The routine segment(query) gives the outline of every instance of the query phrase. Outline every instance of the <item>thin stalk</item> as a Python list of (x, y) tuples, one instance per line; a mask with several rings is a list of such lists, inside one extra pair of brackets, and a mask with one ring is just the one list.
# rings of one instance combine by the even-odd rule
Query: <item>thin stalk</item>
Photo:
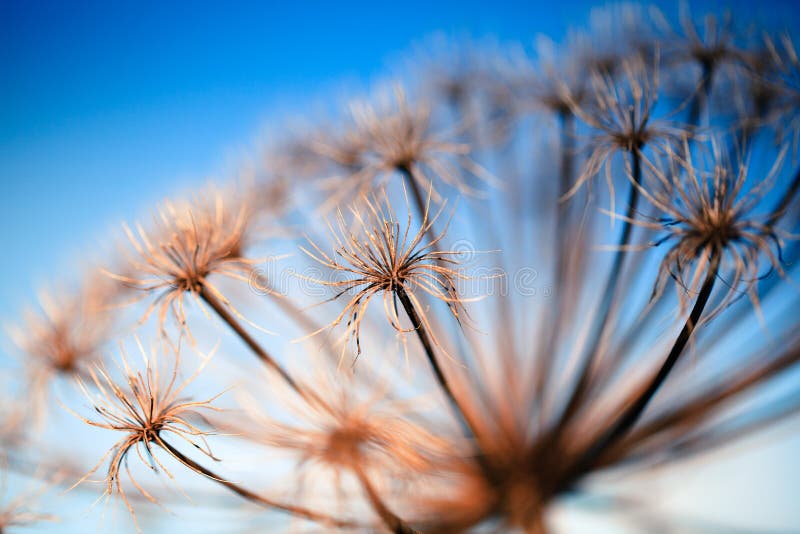
[(687, 123), (690, 127), (697, 127), (699, 123), (702, 106), (706, 104), (709, 100), (712, 86), (712, 80), (714, 73), (714, 69), (713, 64), (703, 61), (702, 65), (701, 84), (698, 92), (696, 92), (693, 98), (688, 112)]
[(203, 286), (199, 293), (200, 298), (213, 309), (216, 314), (226, 323), (263, 363), (278, 373), (287, 384), (302, 397), (308, 399), (308, 395), (305, 391), (273, 357), (250, 335), (233, 315), (226, 307), (213, 293)]
[(361, 466), (357, 464), (355, 468), (355, 472), (373, 508), (390, 531), (396, 534), (417, 534), (419, 533), (408, 525), (392, 511), (389, 508), (382, 500), (364, 471)]
[[(453, 392), (436, 356), (431, 339), (422, 322), (412, 302), (404, 288), (395, 287), (395, 294), (400, 301), (421, 343), (438, 383), (448, 399), (452, 410), (461, 424), (463, 429), (469, 435), (479, 444), (478, 435), (478, 427), (461, 406)], [(483, 453), (479, 453), (477, 459), (485, 473), (490, 477), (491, 470), (487, 463)]]
[(631, 153), (633, 183), (630, 188), (628, 200), (628, 206), (619, 241), (619, 248), (615, 256), (605, 287), (601, 304), (597, 311), (596, 318), (590, 338), (589, 349), (584, 358), (578, 381), (574, 387), (572, 393), (563, 413), (558, 426), (563, 428), (576, 413), (589, 388), (589, 382), (592, 366), (600, 343), (607, 328), (612, 304), (616, 295), (622, 268), (626, 255), (625, 247), (629, 244), (633, 226), (630, 221), (635, 218), (639, 195), (639, 186), (641, 182), (641, 152), (635, 148)]
[[(419, 185), (412, 175), (410, 168), (406, 165), (397, 166), (397, 169), (402, 175), (407, 184), (407, 187), (411, 190), (418, 215), (420, 224), (425, 223), (428, 209), (428, 204)], [(432, 252), (440, 252), (439, 243), (435, 243), (438, 237), (433, 227), (433, 224), (428, 221), (430, 223), (426, 231), (427, 238), (432, 244), (428, 246)], [(438, 265), (443, 266), (446, 264), (441, 256), (437, 254), (434, 260)], [(460, 345), (464, 342), (456, 329), (454, 337)], [(438, 323), (435, 317), (431, 319), (436, 327)]]
[(719, 267), (719, 253), (712, 252), (711, 263), (706, 274), (706, 277), (690, 314), (660, 369), (642, 393), (622, 414), (617, 420), (580, 458), (569, 471), (567, 479), (567, 484), (590, 467), (596, 459), (635, 425), (652, 399), (663, 384), (682, 354), (692, 335), (712, 292), (715, 282)]
[[(410, 168), (406, 165), (401, 165), (396, 168), (403, 176), (407, 186), (411, 190), (413, 198), (418, 214), (420, 222), (424, 221), (428, 207), (419, 185), (412, 175)], [(429, 240), (433, 241), (436, 239), (436, 235), (432, 225), (431, 224), (426, 232)]]
[(160, 437), (157, 443), (177, 460), (187, 467), (203, 475), (247, 500), (266, 507), (281, 510), (295, 516), (336, 527), (349, 528), (358, 526), (355, 522), (339, 520), (302, 507), (277, 502), (257, 494), (239, 485), (221, 477), (185, 455)]
[(568, 216), (571, 202), (561, 201), (572, 186), (573, 175), (572, 140), (575, 135), (575, 125), (574, 116), (570, 111), (559, 112), (560, 124), (560, 154), (559, 187), (557, 207), (558, 213), (556, 222), (555, 243), (556, 251), (555, 255), (557, 263), (556, 270), (556, 291), (564, 292), (564, 280), (566, 275), (568, 255), (573, 248), (563, 246), (570, 234), (572, 229), (566, 227), (570, 223)]
[[(573, 177), (572, 139), (574, 138), (574, 115), (568, 111), (563, 111), (558, 114), (560, 134), (560, 154), (559, 183), (556, 224), (554, 234), (554, 240), (556, 264), (555, 273), (556, 280), (555, 285), (557, 292), (565, 292), (564, 279), (566, 275), (567, 263), (567, 256), (572, 248), (563, 246), (567, 232), (565, 227), (568, 221), (569, 203), (561, 200), (569, 191)], [(555, 304), (556, 308), (551, 316), (555, 319), (550, 336), (548, 346), (543, 352), (545, 356), (539, 359), (536, 366), (535, 387), (536, 394), (535, 398), (541, 414), (545, 393), (545, 388), (550, 372), (552, 358), (548, 357), (556, 346), (564, 311), (561, 304), (564, 299), (556, 299)]]

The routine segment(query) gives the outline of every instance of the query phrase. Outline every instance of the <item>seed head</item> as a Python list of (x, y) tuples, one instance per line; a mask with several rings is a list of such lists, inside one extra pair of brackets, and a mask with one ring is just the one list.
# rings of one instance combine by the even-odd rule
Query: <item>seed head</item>
[(467, 194), (476, 192), (465, 180), (467, 174), (491, 183), (492, 179), (489, 173), (470, 158), (470, 148), (468, 144), (451, 141), (452, 136), (436, 134), (433, 130), (432, 109), (425, 103), (409, 104), (404, 92), (399, 88), (395, 90), (394, 101), (375, 106), (364, 103), (352, 104), (351, 111), (355, 125), (354, 130), (356, 136), (346, 140), (348, 147), (357, 147), (358, 160), (352, 158), (353, 151), (332, 150), (333, 146), (329, 146), (329, 151), (340, 159), (347, 153), (348, 160), (356, 162), (349, 174), (342, 179), (336, 181), (339, 198), (356, 198), (372, 191), (377, 178), (385, 179), (389, 176), (398, 172), (406, 173), (422, 190), (431, 191), (435, 199), (439, 197), (433, 183), (439, 181)]
[(313, 402), (297, 402), (293, 396), (281, 397), (281, 405), (290, 412), (290, 419), (278, 420), (264, 414), (253, 399), (245, 399), (244, 407), (252, 420), (241, 433), (250, 439), (297, 455), (298, 468), (313, 473), (323, 470), (337, 480), (344, 474), (363, 470), (371, 479), (378, 478), (412, 480), (413, 476), (430, 468), (430, 455), (443, 441), (432, 435), (407, 416), (419, 403), (391, 398), (389, 380), (380, 378), (371, 372), (355, 374), (319, 368), (316, 373), (317, 396)]
[(596, 132), (585, 144), (590, 156), (572, 188), (566, 194), (567, 198), (575, 194), (582, 185), (597, 175), (603, 167), (613, 202), (612, 156), (619, 152), (637, 152), (642, 158), (645, 146), (656, 155), (662, 155), (686, 136), (686, 130), (654, 118), (653, 114), (658, 98), (658, 58), (654, 60), (655, 67), (648, 66), (640, 55), (621, 61), (619, 81), (615, 81), (609, 74), (594, 70), (591, 79), (592, 94), (583, 105), (569, 97), (572, 111)]
[[(310, 248), (300, 248), (311, 258), (327, 269), (346, 278), (338, 280), (308, 278), (313, 282), (334, 288), (337, 292), (330, 300), (337, 300), (342, 297), (349, 298), (343, 310), (328, 327), (334, 327), (346, 320), (347, 325), (343, 341), (350, 337), (356, 343), (357, 355), (361, 352), (359, 336), (361, 322), (371, 300), (377, 296), (382, 297), (386, 315), (392, 327), (402, 333), (409, 332), (402, 326), (398, 313), (397, 294), (400, 289), (407, 294), (420, 314), (423, 327), (430, 332), (430, 325), (417, 295), (421, 292), (446, 303), (453, 316), (460, 320), (464, 312), (462, 299), (456, 291), (456, 281), (468, 277), (456, 269), (458, 251), (439, 251), (438, 247), (447, 230), (446, 226), (435, 238), (426, 241), (426, 235), (442, 212), (444, 203), (431, 218), (427, 206), (417, 233), (412, 233), (412, 216), (410, 211), (404, 228), (398, 220), (386, 192), (382, 191), (350, 206), (349, 211), (353, 219), (352, 225), (347, 222), (341, 210), (337, 213), (336, 226), (328, 224), (336, 249), (330, 255), (315, 243), (310, 242)], [(346, 343), (342, 343), (342, 357), (346, 349)]]
[[(717, 309), (706, 316), (711, 317), (727, 305), (736, 295), (746, 291), (758, 308), (757, 282), (764, 276), (760, 271), (764, 258), (771, 269), (782, 276), (784, 272), (779, 257), (783, 241), (772, 214), (758, 215), (757, 210), (761, 200), (768, 191), (780, 169), (786, 152), (786, 148), (779, 153), (769, 173), (762, 179), (748, 181), (748, 158), (743, 158), (737, 166), (733, 166), (730, 159), (715, 140), (711, 142), (711, 160), (707, 166), (695, 166), (688, 144), (685, 140), (681, 155), (670, 154), (667, 170), (662, 170), (654, 165), (649, 166), (660, 185), (651, 191), (640, 187), (642, 193), (663, 215), (657, 219), (650, 218), (631, 220), (633, 224), (666, 232), (654, 245), (670, 243), (671, 247), (661, 262), (654, 295), (659, 296), (670, 278), (675, 279), (681, 289), (696, 291), (713, 256), (721, 261), (720, 274), (727, 273), (726, 284), (731, 290)], [(687, 305), (685, 293), (679, 290), (682, 311)]]
[(154, 353), (149, 357), (139, 343), (145, 371), (137, 370), (130, 365), (123, 349), (118, 367), (124, 376), (121, 381), (116, 380), (106, 366), (102, 363), (89, 370), (91, 387), (79, 378), (80, 389), (92, 405), (97, 418), (91, 419), (72, 412), (77, 417), (90, 426), (119, 432), (124, 434), (90, 471), (76, 483), (74, 487), (88, 479), (110, 457), (105, 479), (105, 493), (108, 498), (115, 492), (119, 494), (135, 521), (135, 513), (123, 488), (121, 473), (123, 466), (132, 484), (143, 497), (155, 504), (156, 499), (134, 479), (127, 461), (128, 456), (133, 450), (141, 461), (154, 472), (164, 471), (170, 478), (174, 478), (154, 453), (153, 446), (165, 448), (162, 440), (167, 434), (184, 440), (210, 458), (215, 459), (204, 437), (212, 433), (197, 426), (196, 420), (206, 423), (202, 410), (215, 410), (209, 404), (220, 395), (204, 401), (192, 401), (182, 396), (186, 387), (192, 382), (208, 360), (204, 361), (194, 374), (184, 381), (178, 383), (179, 355), (175, 352), (171, 373), (166, 377), (161, 376), (159, 362)]
[(24, 353), (29, 386), (32, 396), (30, 405), (38, 422), (43, 422), (48, 405), (48, 392), (51, 381), (58, 376), (67, 377), (84, 375), (87, 367), (99, 359), (101, 350), (111, 337), (113, 328), (112, 307), (118, 294), (113, 282), (105, 279), (98, 273), (92, 272), (93, 276), (77, 289), (64, 288), (56, 292), (41, 290), (39, 294), (39, 308), (25, 311), (23, 324), (10, 327), (9, 333), (13, 341)]
[(127, 254), (128, 262), (125, 274), (111, 274), (112, 277), (141, 292), (141, 298), (152, 297), (151, 301), (142, 319), (146, 320), (154, 310), (158, 309), (159, 325), (163, 333), (167, 316), (170, 312), (182, 329), (186, 327), (184, 300), (186, 293), (196, 296), (205, 288), (229, 306), (229, 302), (209, 279), (212, 274), (247, 282), (253, 265), (264, 260), (247, 258), (246, 249), (257, 233), (255, 226), (256, 214), (245, 195), (226, 195), (215, 189), (195, 197), (193, 201), (166, 202), (155, 216), (152, 229), (148, 231), (138, 224), (135, 232), (128, 227), (124, 227), (133, 251)]
[(773, 98), (765, 122), (774, 124), (776, 129), (776, 140), (779, 145), (790, 141), (792, 145), (793, 159), (796, 159), (798, 147), (800, 143), (800, 91), (800, 59), (792, 40), (788, 34), (783, 34), (778, 43), (766, 36), (765, 42), (772, 64), (768, 76), (761, 81), (770, 91)]

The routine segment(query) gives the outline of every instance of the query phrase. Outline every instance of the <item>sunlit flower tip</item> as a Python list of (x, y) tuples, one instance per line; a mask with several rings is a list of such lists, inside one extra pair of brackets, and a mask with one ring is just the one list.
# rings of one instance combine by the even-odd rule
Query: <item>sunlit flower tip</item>
[(620, 74), (615, 81), (609, 75), (594, 71), (591, 78), (591, 95), (582, 106), (576, 102), (571, 102), (573, 112), (596, 132), (585, 143), (589, 156), (575, 183), (564, 197), (568, 198), (575, 194), (582, 185), (605, 169), (605, 178), (613, 197), (612, 156), (619, 152), (636, 153), (640, 157), (645, 146), (656, 156), (664, 155), (687, 136), (687, 129), (653, 117), (658, 98), (658, 59), (654, 59), (654, 67), (648, 66), (640, 56), (623, 60), (620, 66)]
[[(355, 103), (350, 107), (358, 132), (366, 146), (366, 171), (372, 171), (373, 176), (401, 172), (407, 174), (421, 189), (434, 191), (434, 200), (439, 199), (432, 186), (436, 180), (465, 193), (473, 194), (477, 192), (468, 182), (469, 176), (493, 184), (494, 179), (489, 172), (470, 158), (470, 146), (466, 143), (453, 141), (458, 132), (450, 135), (435, 133), (431, 107), (425, 102), (410, 104), (401, 88), (397, 88), (394, 93), (394, 99), (379, 106), (373, 106), (366, 103)], [(362, 193), (371, 191), (373, 183), (364, 184), (364, 179), (373, 180), (369, 172), (363, 172), (352, 177), (357, 182), (353, 188)]]
[(748, 179), (748, 158), (740, 158), (742, 162), (735, 166), (717, 142), (712, 141), (709, 165), (698, 167), (694, 165), (687, 141), (679, 154), (669, 155), (666, 170), (650, 163), (651, 171), (661, 186), (653, 188), (640, 188), (641, 192), (662, 214), (659, 218), (645, 217), (629, 221), (634, 224), (664, 233), (652, 246), (671, 245), (661, 263), (654, 291), (654, 298), (660, 296), (669, 279), (677, 280), (682, 311), (687, 307), (687, 292), (696, 293), (705, 273), (715, 261), (719, 262), (718, 272), (730, 290), (709, 318), (737, 297), (747, 292), (758, 312), (757, 282), (773, 271), (782, 276), (781, 248), (785, 238), (797, 238), (778, 229), (774, 213), (758, 214), (761, 201), (773, 185), (787, 153), (786, 147), (780, 151), (768, 173), (762, 177)]
[(213, 189), (188, 201), (166, 202), (155, 215), (152, 228), (148, 230), (138, 224), (135, 231), (125, 224), (124, 229), (132, 250), (126, 251), (127, 263), (122, 274), (108, 273), (115, 279), (135, 290), (142, 292), (141, 297), (155, 295), (141, 321), (146, 320), (155, 309), (159, 310), (159, 323), (162, 329), (170, 312), (181, 326), (185, 328), (184, 296), (187, 292), (196, 296), (206, 289), (220, 300), (231, 306), (209, 278), (214, 274), (248, 283), (253, 265), (267, 260), (263, 258), (250, 258), (246, 256), (247, 248), (258, 235), (254, 208), (244, 194), (230, 195)]
[[(458, 268), (458, 251), (440, 251), (439, 246), (447, 230), (447, 226), (430, 241), (426, 236), (445, 208), (443, 203), (431, 218), (427, 208), (417, 232), (412, 232), (412, 216), (410, 211), (404, 225), (397, 218), (385, 190), (349, 206), (352, 225), (339, 209), (335, 223), (329, 226), (335, 248), (331, 255), (310, 240), (308, 248), (301, 247), (302, 251), (325, 268), (339, 275), (339, 279), (306, 277), (309, 281), (333, 288), (335, 293), (329, 301), (347, 298), (344, 308), (327, 328), (332, 328), (346, 321), (346, 329), (342, 340), (353, 339), (360, 355), (360, 324), (373, 297), (381, 296), (386, 315), (392, 327), (402, 333), (413, 331), (402, 326), (397, 305), (398, 293), (406, 294), (420, 314), (423, 328), (432, 331), (419, 299), (423, 294), (445, 302), (453, 316), (460, 320), (464, 316), (463, 299), (457, 291), (457, 281), (470, 278)], [(346, 343), (342, 344), (342, 357), (346, 349)]]
[(152, 472), (163, 471), (171, 480), (173, 476), (156, 455), (153, 447), (160, 447), (189, 468), (204, 475), (175, 455), (166, 443), (172, 438), (179, 439), (210, 458), (216, 460), (204, 438), (214, 433), (202, 411), (219, 410), (210, 404), (222, 393), (203, 401), (193, 401), (184, 396), (184, 390), (194, 380), (210, 359), (210, 354), (187, 380), (179, 381), (179, 354), (175, 352), (171, 370), (168, 375), (162, 377), (159, 359), (155, 353), (148, 355), (139, 343), (144, 370), (138, 369), (130, 364), (123, 349), (116, 368), (122, 376), (115, 378), (115, 373), (102, 363), (90, 369), (88, 381), (78, 380), (79, 387), (93, 408), (94, 420), (65, 408), (88, 425), (124, 434), (89, 472), (74, 484), (73, 488), (84, 482), (109, 460), (104, 483), (106, 496), (110, 498), (116, 491), (135, 520), (135, 513), (123, 487), (121, 473), (123, 466), (131, 483), (142, 497), (155, 504), (157, 499), (135, 480), (128, 464), (128, 457), (133, 451)]

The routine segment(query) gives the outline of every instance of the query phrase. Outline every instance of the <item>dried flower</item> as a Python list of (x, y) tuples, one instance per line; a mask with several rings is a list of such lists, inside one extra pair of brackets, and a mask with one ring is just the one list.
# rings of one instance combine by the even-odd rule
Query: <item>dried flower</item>
[(754, 304), (758, 308), (757, 282), (763, 277), (760, 272), (763, 256), (772, 270), (783, 276), (783, 269), (779, 260), (782, 241), (773, 216), (769, 214), (759, 217), (755, 211), (779, 172), (786, 152), (786, 147), (778, 154), (768, 174), (761, 179), (749, 181), (756, 184), (748, 188), (749, 160), (744, 160), (735, 168), (716, 140), (711, 142), (712, 155), (708, 170), (695, 166), (686, 140), (682, 151), (685, 157), (673, 153), (668, 156), (668, 166), (665, 171), (652, 164), (651, 169), (661, 186), (651, 192), (641, 187), (641, 192), (663, 215), (656, 219), (648, 218), (629, 221), (643, 227), (667, 232), (654, 245), (672, 243), (661, 263), (653, 298), (659, 297), (670, 278), (678, 281), (681, 310), (686, 308), (686, 298), (682, 288), (695, 293), (712, 256), (722, 260), (720, 272), (730, 271), (725, 282), (731, 290), (715, 311), (723, 309), (739, 291), (747, 291)]
[(176, 437), (190, 444), (205, 455), (215, 460), (205, 439), (211, 432), (198, 426), (194, 419), (206, 422), (202, 410), (216, 410), (209, 404), (220, 395), (201, 401), (192, 401), (182, 397), (185, 389), (197, 376), (207, 362), (207, 357), (190, 378), (178, 383), (179, 353), (175, 352), (171, 373), (164, 378), (160, 372), (159, 361), (155, 354), (148, 355), (139, 343), (139, 348), (144, 365), (143, 372), (132, 367), (123, 349), (120, 360), (124, 385), (115, 379), (104, 364), (98, 364), (89, 371), (92, 389), (83, 379), (79, 380), (80, 388), (100, 419), (89, 419), (73, 412), (80, 420), (94, 427), (121, 432), (125, 435), (108, 451), (92, 469), (73, 486), (80, 484), (97, 471), (110, 456), (105, 479), (105, 493), (108, 498), (116, 491), (122, 499), (135, 521), (135, 513), (123, 488), (121, 473), (123, 466), (132, 484), (142, 496), (153, 503), (157, 502), (154, 496), (134, 479), (127, 461), (128, 455), (133, 451), (144, 464), (154, 472), (162, 471), (172, 478), (172, 474), (155, 455), (154, 447), (160, 447), (189, 468), (201, 474), (205, 474), (175, 455), (165, 441), (168, 436)]
[[(569, 97), (573, 113), (598, 132), (586, 144), (590, 154), (581, 172), (566, 197), (574, 195), (581, 186), (600, 172), (601, 168), (605, 167), (605, 177), (611, 194), (612, 212), (614, 201), (614, 182), (612, 174), (612, 156), (619, 152), (631, 153), (637, 158), (642, 159), (645, 146), (656, 155), (663, 155), (686, 135), (686, 129), (652, 118), (658, 97), (658, 60), (653, 68), (647, 66), (643, 59), (639, 56), (621, 61), (620, 69), (624, 76), (618, 83), (610, 75), (594, 71), (591, 80), (593, 98), (583, 106)], [(641, 178), (636, 176), (634, 164), (634, 175), (630, 178), (637, 183)]]
[[(703, 68), (703, 77), (710, 77), (713, 72), (722, 62), (738, 58), (739, 50), (735, 44), (736, 34), (733, 27), (733, 21), (730, 12), (725, 13), (722, 17), (709, 13), (702, 18), (702, 28), (696, 25), (687, 6), (683, 3), (680, 14), (680, 25), (682, 32), (677, 32), (664, 28), (666, 36), (662, 42), (665, 48), (665, 53), (670, 63), (691, 60)], [(666, 24), (662, 17), (661, 24)]]
[(788, 34), (784, 34), (780, 40), (780, 46), (769, 37), (765, 38), (766, 46), (770, 53), (773, 70), (762, 82), (774, 93), (770, 109), (765, 121), (776, 124), (777, 143), (781, 145), (791, 140), (795, 160), (800, 142), (800, 85), (800, 60), (794, 44)]
[(357, 133), (365, 148), (363, 155), (364, 160), (360, 169), (340, 182), (339, 186), (347, 191), (350, 198), (361, 196), (373, 190), (375, 178), (401, 172), (411, 181), (407, 185), (425, 191), (431, 191), (435, 199), (440, 198), (434, 186), (434, 178), (465, 193), (475, 192), (465, 179), (465, 173), (488, 182), (493, 181), (488, 172), (469, 157), (470, 148), (467, 144), (450, 141), (446, 135), (438, 135), (433, 132), (432, 113), (429, 104), (421, 103), (411, 106), (402, 90), (397, 87), (393, 104), (385, 103), (380, 108), (364, 103), (355, 103), (351, 107)]
[(128, 265), (126, 274), (111, 274), (112, 277), (143, 293), (141, 297), (154, 296), (142, 319), (143, 322), (158, 308), (159, 327), (164, 333), (167, 316), (170, 312), (182, 329), (187, 328), (183, 297), (188, 293), (196, 297), (205, 289), (239, 315), (229, 302), (209, 279), (210, 275), (219, 275), (248, 283), (252, 266), (265, 260), (246, 257), (246, 249), (256, 235), (254, 208), (244, 194), (227, 196), (215, 189), (198, 195), (194, 201), (166, 202), (154, 218), (154, 229), (149, 232), (139, 224), (135, 234), (126, 224), (125, 231), (135, 254), (128, 254)]
[(29, 357), (28, 363), (37, 375), (43, 373), (49, 375), (54, 373), (74, 374), (98, 357), (98, 351), (107, 340), (110, 324), (106, 310), (101, 309), (84, 294), (80, 292), (71, 294), (66, 292), (60, 292), (56, 300), (50, 292), (40, 291), (39, 295), (40, 311), (29, 310), (26, 314), (25, 326), (15, 326), (10, 333), (17, 344)]
[[(345, 477), (365, 478), (377, 486), (403, 481), (410, 483), (431, 467), (431, 458), (437, 453), (442, 454), (447, 444), (414, 422), (409, 416), (420, 411), (419, 399), (408, 400), (390, 398), (391, 384), (387, 378), (381, 378), (370, 372), (355, 375), (316, 367), (314, 384), (316, 395), (314, 402), (299, 402), (298, 397), (280, 395), (281, 405), (287, 412), (287, 417), (276, 418), (266, 414), (261, 404), (251, 397), (242, 397), (242, 403), (250, 418), (242, 426), (234, 422), (227, 424), (232, 430), (251, 440), (291, 454), (297, 458), (296, 484), (301, 487), (321, 488), (320, 484), (333, 483), (335, 496), (346, 496)], [(275, 384), (269, 391), (280, 392), (280, 384)]]
[[(424, 309), (416, 293), (421, 292), (446, 303), (453, 316), (460, 320), (463, 314), (463, 300), (456, 291), (456, 282), (467, 276), (455, 269), (457, 251), (442, 251), (437, 248), (446, 233), (446, 229), (425, 243), (426, 235), (440, 215), (445, 204), (430, 218), (427, 206), (416, 233), (411, 234), (412, 217), (410, 212), (404, 229), (399, 222), (385, 191), (363, 198), (361, 204), (353, 204), (348, 209), (355, 222), (354, 228), (347, 222), (341, 210), (337, 212), (337, 226), (329, 225), (336, 248), (333, 255), (326, 254), (317, 243), (310, 242), (310, 248), (300, 247), (306, 254), (327, 269), (350, 277), (342, 280), (308, 278), (313, 282), (334, 288), (337, 292), (330, 300), (336, 300), (343, 296), (349, 298), (342, 312), (328, 325), (333, 328), (346, 319), (348, 325), (342, 339), (352, 338), (360, 355), (360, 326), (370, 302), (376, 296), (381, 295), (387, 317), (392, 327), (401, 333), (410, 331), (401, 325), (396, 301), (400, 291), (406, 293), (417, 310)], [(425, 314), (421, 312), (420, 317), (424, 329), (430, 332), (430, 325)], [(341, 355), (345, 354), (347, 343), (343, 343)]]
[(92, 273), (81, 288), (72, 291), (63, 289), (57, 293), (41, 290), (39, 294), (39, 310), (26, 310), (24, 325), (16, 325), (9, 328), (10, 337), (25, 354), (24, 365), (27, 371), (29, 388), (32, 393), (31, 404), (36, 419), (42, 424), (47, 409), (48, 391), (52, 379), (57, 376), (79, 376), (85, 373), (87, 367), (99, 359), (101, 350), (111, 337), (114, 320), (110, 309), (118, 295), (117, 290), (110, 281), (104, 280), (100, 273)]

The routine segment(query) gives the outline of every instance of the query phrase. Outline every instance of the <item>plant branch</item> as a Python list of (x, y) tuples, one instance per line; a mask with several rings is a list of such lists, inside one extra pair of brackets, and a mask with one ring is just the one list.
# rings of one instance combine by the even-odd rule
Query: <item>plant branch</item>
[(591, 467), (594, 461), (619, 439), (625, 436), (628, 431), (635, 425), (652, 399), (663, 384), (677, 362), (690, 339), (701, 317), (713, 289), (719, 267), (719, 254), (712, 251), (710, 264), (703, 284), (690, 314), (665, 360), (656, 374), (645, 389), (621, 415), (613, 425), (597, 439), (568, 471), (565, 483), (568, 485), (586, 470)]
[(373, 508), (390, 531), (396, 534), (417, 534), (419, 533), (408, 525), (392, 511), (389, 508), (380, 497), (361, 466), (357, 463), (355, 467), (355, 472)]
[[(401, 165), (396, 168), (402, 175), (408, 187), (411, 190), (421, 225), (428, 215), (428, 205), (424, 198), (423, 193), (417, 181), (414, 177), (410, 169), (407, 165)], [(436, 240), (436, 234), (431, 223), (426, 232), (427, 236), (432, 242)]]
[[(448, 399), (452, 410), (460, 422), (465, 432), (478, 441), (478, 428), (474, 421), (469, 417), (458, 401), (440, 365), (433, 347), (433, 343), (405, 289), (401, 286), (397, 286), (394, 291), (401, 303), (421, 343), (438, 383)], [(477, 457), (487, 475), (490, 471), (482, 453)]]
[(696, 91), (692, 99), (688, 113), (687, 122), (690, 127), (697, 127), (699, 124), (702, 106), (706, 104), (710, 97), (714, 72), (713, 64), (703, 62), (699, 91)]
[[(572, 249), (564, 246), (565, 239), (569, 234), (566, 227), (570, 222), (568, 217), (570, 201), (563, 200), (570, 188), (573, 177), (572, 140), (575, 134), (575, 126), (574, 115), (569, 111), (563, 111), (557, 114), (559, 121), (560, 156), (558, 200), (553, 239), (555, 264), (555, 289), (565, 296), (566, 290), (564, 283), (567, 273), (568, 257)], [(539, 411), (540, 419), (543, 420), (544, 414), (543, 406), (545, 398), (547, 380), (551, 372), (553, 358), (546, 356), (553, 353), (554, 349), (558, 342), (563, 318), (566, 314), (563, 304), (565, 299), (556, 299), (553, 305), (554, 309), (550, 316), (553, 320), (547, 340), (546, 349), (540, 352), (541, 356), (534, 367), (534, 399)]]
[(295, 391), (304, 398), (308, 400), (308, 395), (305, 391), (273, 357), (248, 333), (235, 317), (217, 297), (204, 286), (202, 286), (199, 295), (214, 311), (237, 335), (251, 350), (258, 358), (270, 368), (278, 373), (285, 382)]
[(608, 326), (612, 304), (617, 291), (623, 264), (626, 256), (625, 246), (629, 244), (633, 226), (630, 221), (635, 218), (639, 195), (639, 186), (641, 182), (641, 153), (637, 148), (631, 151), (632, 173), (632, 183), (629, 191), (628, 206), (617, 251), (608, 277), (600, 306), (597, 311), (595, 322), (589, 338), (588, 352), (584, 357), (578, 380), (561, 417), (558, 425), (561, 429), (570, 421), (577, 411), (590, 388), (590, 381), (592, 366), (595, 360), (598, 348)]
[(221, 477), (185, 455), (163, 439), (159, 438), (157, 443), (182, 464), (190, 469), (207, 477), (247, 500), (266, 507), (281, 510), (295, 516), (332, 526), (345, 528), (358, 526), (355, 522), (341, 520), (327, 516), (302, 507), (282, 503), (266, 498)]

